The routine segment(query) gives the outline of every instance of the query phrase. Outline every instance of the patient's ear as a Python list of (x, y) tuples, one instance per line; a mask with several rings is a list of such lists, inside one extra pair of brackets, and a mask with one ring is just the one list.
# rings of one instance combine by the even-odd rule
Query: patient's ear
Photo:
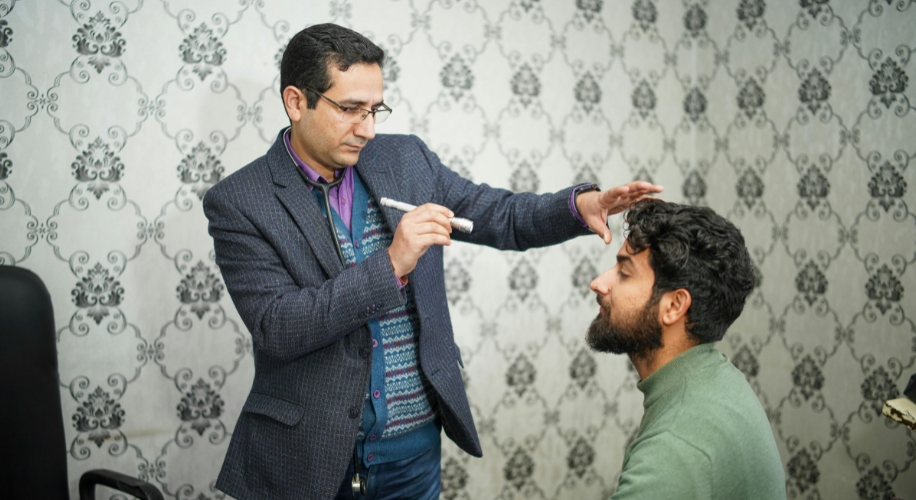
[(692, 302), (692, 298), (689, 292), (685, 289), (676, 289), (663, 294), (659, 304), (659, 320), (663, 326), (671, 326), (683, 320), (686, 320), (688, 310)]

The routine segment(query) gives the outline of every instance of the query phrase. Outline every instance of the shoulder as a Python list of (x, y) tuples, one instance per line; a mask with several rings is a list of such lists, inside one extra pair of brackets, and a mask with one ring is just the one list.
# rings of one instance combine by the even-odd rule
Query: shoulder
[(670, 427), (671, 432), (702, 450), (708, 455), (718, 475), (717, 483), (721, 487), (732, 487), (732, 478), (741, 478), (746, 483), (759, 482), (764, 486), (781, 485), (782, 466), (771, 425), (762, 404), (754, 391), (741, 372), (731, 364), (727, 357), (715, 351), (722, 361), (695, 372), (686, 384), (682, 401), (677, 414)]
[(377, 134), (367, 145), (362, 154), (367, 155), (372, 158), (400, 157), (421, 154), (425, 156), (429, 151), (427, 145), (418, 137), (414, 135), (398, 134)]
[(694, 466), (704, 467), (703, 462), (708, 466), (709, 456), (705, 451), (694, 443), (669, 429), (665, 429), (644, 438), (634, 441), (630, 457), (651, 457), (653, 463), (668, 463), (686, 461), (699, 461), (703, 463), (695, 463)]
[(762, 410), (759, 400), (742, 372), (735, 367), (726, 356), (717, 350), (713, 350), (708, 354), (709, 359), (703, 361), (707, 364), (692, 373), (686, 381), (684, 389), (683, 403), (686, 408), (704, 413), (712, 418), (728, 412), (712, 412), (708, 410), (713, 406), (720, 408), (745, 408), (749, 410)]
[(267, 156), (265, 155), (256, 159), (219, 181), (208, 190), (204, 199), (205, 205), (208, 200), (227, 196), (236, 197), (259, 193), (272, 184), (271, 175), (268, 166)]

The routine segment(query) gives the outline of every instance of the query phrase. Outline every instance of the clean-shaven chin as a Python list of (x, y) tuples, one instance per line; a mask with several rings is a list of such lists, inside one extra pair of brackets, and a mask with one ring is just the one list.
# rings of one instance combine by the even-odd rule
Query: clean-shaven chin
[(364, 146), (360, 146), (347, 144), (343, 144), (340, 149), (345, 156), (354, 158), (354, 163), (358, 158), (360, 153)]
[(362, 148), (355, 148), (347, 146), (342, 146), (338, 151), (338, 155), (336, 156), (337, 164), (342, 168), (356, 164), (359, 158), (360, 152)]

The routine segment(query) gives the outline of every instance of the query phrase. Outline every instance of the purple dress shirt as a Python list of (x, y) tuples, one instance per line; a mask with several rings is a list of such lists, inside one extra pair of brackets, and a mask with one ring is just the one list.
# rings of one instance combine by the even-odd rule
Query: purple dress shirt
[[(353, 207), (352, 206), (354, 191), (354, 180), (352, 170), (354, 169), (348, 167), (344, 169), (335, 171), (335, 179), (343, 174), (343, 179), (340, 184), (330, 189), (328, 194), (331, 207), (338, 215), (350, 231), (351, 225)], [(298, 156), (291, 146), (289, 136), (289, 130), (284, 135), (284, 141), (288, 151), (296, 164), (301, 168), (310, 180), (317, 183), (329, 184), (327, 180), (308, 165)], [(314, 186), (308, 185), (309, 190), (313, 190)]]

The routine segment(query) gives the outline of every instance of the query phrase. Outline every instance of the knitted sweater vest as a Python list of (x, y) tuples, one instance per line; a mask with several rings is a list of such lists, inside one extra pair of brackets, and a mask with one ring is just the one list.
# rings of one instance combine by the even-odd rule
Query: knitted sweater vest
[[(407, 295), (407, 303), (367, 322), (375, 340), (382, 349), (374, 349), (372, 373), (363, 420), (364, 436), (377, 429), (383, 429), (374, 441), (379, 438), (383, 441), (404, 435), (434, 421), (435, 413), (426, 394), (432, 389), (419, 368), (418, 349), (419, 319), (411, 287), (407, 286), (405, 290)], [(355, 180), (354, 206), (350, 231), (334, 211), (333, 216), (340, 246), (347, 266), (352, 267), (377, 252), (386, 250), (392, 242), (393, 235), (376, 202), (368, 193), (358, 176)], [(392, 281), (396, 279), (392, 271)], [(371, 407), (372, 415), (367, 414)]]

